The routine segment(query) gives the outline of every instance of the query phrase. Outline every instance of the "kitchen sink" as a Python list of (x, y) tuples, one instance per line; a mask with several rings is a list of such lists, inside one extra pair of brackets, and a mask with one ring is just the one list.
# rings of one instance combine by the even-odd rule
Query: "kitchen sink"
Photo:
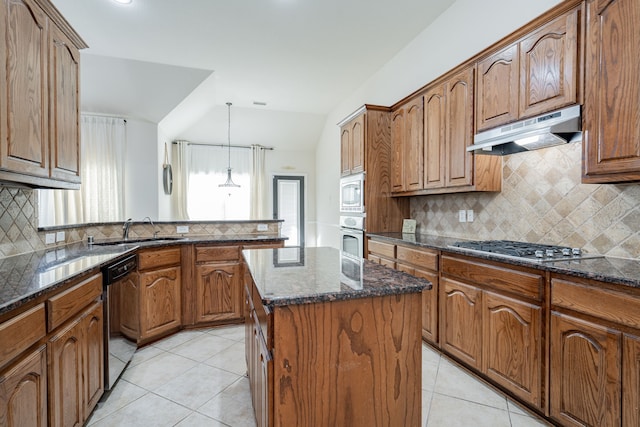
[(123, 240), (125, 239), (110, 240), (96, 241), (92, 244), (101, 246), (114, 245), (139, 244), (137, 243), (151, 243), (149, 242), (158, 243), (169, 242), (185, 240), (185, 237), (175, 237), (168, 236), (164, 237), (137, 238)]

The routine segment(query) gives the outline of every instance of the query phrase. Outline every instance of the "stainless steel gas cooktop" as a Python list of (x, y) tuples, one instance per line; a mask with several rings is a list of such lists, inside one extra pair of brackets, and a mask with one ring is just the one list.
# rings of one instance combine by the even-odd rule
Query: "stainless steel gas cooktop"
[(603, 256), (597, 255), (586, 254), (579, 248), (541, 244), (536, 244), (505, 240), (489, 240), (487, 241), (462, 241), (456, 242), (450, 246), (478, 253), (489, 253), (509, 258), (530, 260), (540, 262), (547, 262), (573, 260), (577, 259), (598, 258)]

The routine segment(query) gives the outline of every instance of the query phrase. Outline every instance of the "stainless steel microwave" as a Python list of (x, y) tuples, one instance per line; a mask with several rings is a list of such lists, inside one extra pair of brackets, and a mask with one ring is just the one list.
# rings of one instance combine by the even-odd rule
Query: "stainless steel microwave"
[(364, 184), (365, 176), (363, 172), (358, 174), (352, 175), (341, 178), (340, 183), (340, 212), (347, 213), (365, 213), (364, 198)]

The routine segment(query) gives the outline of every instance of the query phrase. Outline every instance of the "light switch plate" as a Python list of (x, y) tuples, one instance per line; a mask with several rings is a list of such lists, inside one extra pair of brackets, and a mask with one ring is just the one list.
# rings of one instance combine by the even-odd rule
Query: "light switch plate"
[(176, 232), (179, 234), (189, 233), (189, 226), (177, 226), (176, 228)]
[(54, 244), (55, 242), (55, 237), (56, 237), (55, 233), (46, 233), (45, 238), (45, 244)]
[(473, 222), (474, 220), (474, 212), (472, 209), (468, 209), (466, 215), (467, 222)]
[(268, 231), (268, 225), (266, 224), (258, 224), (257, 227), (257, 231)]
[(458, 219), (460, 223), (462, 223), (466, 222), (466, 210), (459, 210), (458, 215), (459, 213)]
[(56, 233), (56, 242), (58, 242), (65, 241), (65, 233), (64, 231), (60, 231)]

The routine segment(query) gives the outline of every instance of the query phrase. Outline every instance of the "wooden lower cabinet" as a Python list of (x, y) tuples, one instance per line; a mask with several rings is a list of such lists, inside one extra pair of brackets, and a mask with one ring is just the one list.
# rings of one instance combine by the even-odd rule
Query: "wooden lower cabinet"
[(241, 264), (237, 261), (222, 263), (208, 263), (196, 265), (196, 323), (203, 323), (223, 321), (241, 321), (243, 318), (241, 294)]
[(490, 292), (485, 292), (483, 304), (483, 371), (488, 377), (509, 390), (517, 396), (539, 408), (543, 408), (542, 395), (542, 369), (543, 351), (542, 328), (542, 307)]
[(10, 427), (45, 427), (47, 423), (47, 375), (46, 346), (41, 346), (21, 357), (17, 363), (0, 372), (0, 425)]
[(164, 335), (180, 328), (181, 324), (181, 266), (174, 266), (146, 272), (141, 272), (139, 276), (140, 284), (141, 315), (140, 320), (140, 336), (139, 341), (143, 342), (162, 337)]
[(50, 426), (81, 426), (88, 417), (102, 394), (103, 388), (103, 307), (101, 301), (91, 307), (83, 314), (63, 327), (49, 340), (48, 347)]
[[(621, 426), (621, 373), (622, 333), (611, 328), (555, 312), (551, 316), (551, 416), (563, 424), (569, 426)], [(636, 405), (640, 396), (636, 395)]]
[(465, 363), (469, 366), (479, 370), (481, 366), (482, 346), (482, 307), (481, 302), (482, 292), (479, 288), (446, 278), (441, 278), (440, 284), (441, 288), (440, 298), (441, 318), (441, 324), (440, 341), (442, 349)]
[(640, 337), (625, 334), (623, 337), (623, 355), (622, 364), (623, 368), (622, 383), (622, 418), (625, 424), (631, 426), (636, 426), (640, 425)]

